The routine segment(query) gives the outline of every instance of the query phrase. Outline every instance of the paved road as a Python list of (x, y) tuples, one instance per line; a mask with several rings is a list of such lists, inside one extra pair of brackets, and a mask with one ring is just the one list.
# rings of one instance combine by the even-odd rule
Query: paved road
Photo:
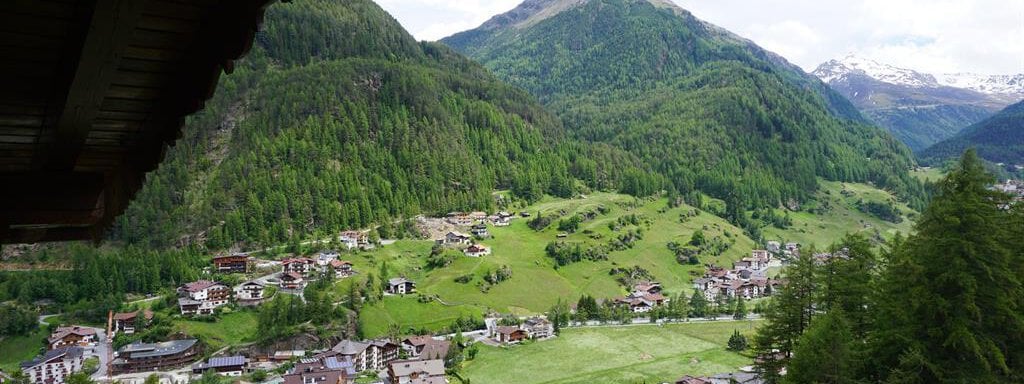
[(53, 314), (49, 315), (39, 315), (38, 320), (39, 324), (45, 326), (49, 326), (49, 323), (46, 322), (46, 319), (57, 316), (61, 315), (59, 314)]
[[(100, 362), (98, 370), (90, 377), (95, 380), (103, 378), (107, 375), (107, 369), (112, 358), (112, 352), (111, 344), (107, 342), (106, 330), (102, 328), (90, 327), (86, 327), (92, 329), (96, 332), (97, 342), (94, 346), (86, 348), (86, 357), (95, 356), (99, 358)], [(59, 314), (52, 314), (50, 315), (42, 315), (38, 317), (38, 322), (43, 326), (49, 326), (47, 319), (61, 315)]]
[(659, 320), (655, 323), (650, 322), (649, 318), (638, 318), (632, 319), (630, 323), (624, 324), (613, 321), (604, 322), (596, 321), (588, 321), (585, 323), (573, 323), (568, 326), (572, 328), (585, 327), (600, 327), (623, 326), (635, 326), (652, 325), (675, 324), (697, 323), (706, 322), (739, 322), (755, 320), (759, 320), (760, 316), (756, 314), (751, 314), (745, 319), (741, 320), (737, 320), (730, 316), (723, 316), (715, 318), (693, 318), (682, 321), (673, 321)]
[(128, 302), (129, 305), (146, 302), (158, 300), (162, 298), (163, 297), (159, 295), (155, 295), (152, 297), (150, 297), (143, 299)]
[(98, 380), (106, 377), (109, 364), (112, 358), (112, 353), (113, 353), (111, 344), (107, 342), (106, 332), (104, 329), (94, 328), (96, 330), (98, 342), (95, 346), (91, 348), (91, 354), (98, 357), (100, 361), (99, 368), (91, 377), (94, 380)]

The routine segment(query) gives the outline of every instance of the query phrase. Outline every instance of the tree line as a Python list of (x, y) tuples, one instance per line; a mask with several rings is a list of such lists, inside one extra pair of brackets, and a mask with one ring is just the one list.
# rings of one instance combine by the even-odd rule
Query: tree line
[(803, 254), (787, 272), (787, 284), (773, 300), (765, 314), (768, 323), (760, 327), (754, 342), (759, 368), (769, 383), (997, 383), (1024, 382), (1024, 296), (1021, 277), (1024, 270), (1024, 206), (1010, 204), (1008, 196), (988, 189), (994, 181), (974, 152), (968, 151), (949, 175), (936, 185), (936, 195), (917, 223), (913, 236), (896, 238), (881, 253), (876, 253), (868, 240), (852, 235), (830, 250), (831, 258)]

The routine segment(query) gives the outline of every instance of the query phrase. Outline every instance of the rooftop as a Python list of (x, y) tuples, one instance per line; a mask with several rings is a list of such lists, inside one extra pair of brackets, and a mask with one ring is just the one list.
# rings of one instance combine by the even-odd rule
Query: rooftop
[(395, 376), (400, 377), (409, 376), (418, 373), (425, 373), (429, 376), (443, 376), (445, 372), (444, 362), (439, 359), (433, 359), (431, 360), (411, 360), (395, 361), (390, 364), (391, 373)]
[(144, 343), (138, 342), (126, 345), (117, 352), (120, 357), (128, 356), (133, 359), (173, 355), (181, 353), (191, 348), (197, 343), (197, 339), (184, 339), (164, 342), (160, 343)]
[(61, 358), (76, 358), (80, 356), (85, 352), (81, 347), (66, 347), (64, 348), (60, 348), (48, 351), (43, 355), (37, 357), (30, 361), (21, 363), (21, 368), (31, 368), (50, 361)]
[(214, 281), (206, 280), (201, 280), (189, 283), (186, 283), (181, 289), (188, 292), (198, 292), (220, 284), (220, 283)]
[(224, 367), (232, 367), (246, 365), (247, 359), (243, 356), (231, 356), (229, 357), (215, 357), (211, 358), (205, 363), (198, 363), (193, 366), (194, 369), (204, 370), (209, 369), (214, 369)]

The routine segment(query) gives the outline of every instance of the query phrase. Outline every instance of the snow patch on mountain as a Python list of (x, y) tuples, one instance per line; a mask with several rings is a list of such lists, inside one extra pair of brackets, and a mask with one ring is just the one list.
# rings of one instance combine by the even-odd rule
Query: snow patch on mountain
[(849, 55), (841, 59), (834, 59), (821, 65), (812, 73), (827, 83), (842, 80), (848, 76), (855, 74), (863, 75), (887, 83), (919, 88), (932, 88), (940, 86), (938, 82), (934, 76), (911, 70), (880, 63), (876, 61), (853, 55)]
[(1024, 74), (1008, 75), (985, 75), (970, 73), (942, 74), (934, 75), (881, 63), (876, 61), (850, 54), (841, 59), (833, 59), (821, 65), (812, 73), (825, 82), (831, 84), (838, 81), (842, 81), (853, 75), (865, 76), (886, 83), (914, 88), (931, 88), (948, 87), (965, 89), (989, 95), (1005, 95), (1024, 96)]
[(1008, 75), (984, 75), (969, 73), (957, 73), (955, 74), (945, 74), (937, 75), (938, 82), (942, 85), (951, 87), (967, 89), (986, 94), (1024, 94), (1024, 74)]

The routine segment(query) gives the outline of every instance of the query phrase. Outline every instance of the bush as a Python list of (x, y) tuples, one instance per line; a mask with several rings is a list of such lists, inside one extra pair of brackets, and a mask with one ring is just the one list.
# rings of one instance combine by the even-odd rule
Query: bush
[(860, 210), (875, 216), (882, 220), (898, 224), (903, 221), (902, 212), (892, 202), (886, 203), (872, 201), (864, 202), (863, 200), (858, 203)]
[(552, 223), (553, 218), (549, 216), (545, 216), (540, 213), (538, 213), (535, 218), (528, 221), (527, 226), (536, 231), (541, 231), (548, 227)]
[(746, 337), (740, 334), (738, 330), (735, 330), (733, 335), (730, 338), (728, 342), (728, 349), (732, 351), (742, 351), (748, 349), (748, 343)]
[(567, 219), (559, 220), (558, 230), (569, 233), (575, 233), (578, 229), (583, 220), (583, 218), (579, 215), (573, 215)]

